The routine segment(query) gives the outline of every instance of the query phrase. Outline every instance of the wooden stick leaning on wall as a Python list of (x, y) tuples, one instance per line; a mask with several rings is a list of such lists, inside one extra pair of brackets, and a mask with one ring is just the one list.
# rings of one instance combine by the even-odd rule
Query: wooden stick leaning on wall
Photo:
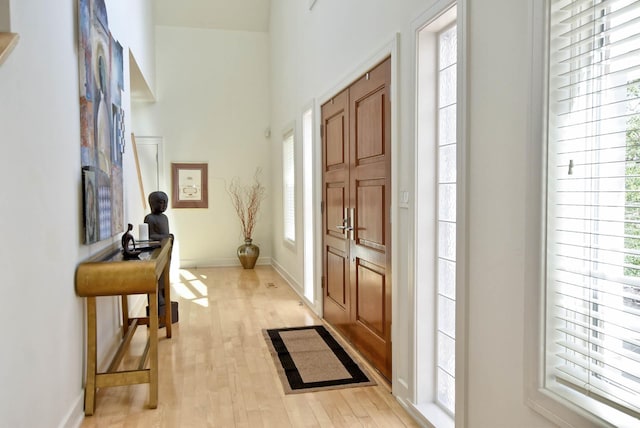
[(147, 205), (145, 193), (141, 172), (138, 155), (137, 151), (137, 147), (134, 133), (131, 133), (131, 137), (133, 150), (139, 185), (141, 194), (143, 209), (147, 209)]

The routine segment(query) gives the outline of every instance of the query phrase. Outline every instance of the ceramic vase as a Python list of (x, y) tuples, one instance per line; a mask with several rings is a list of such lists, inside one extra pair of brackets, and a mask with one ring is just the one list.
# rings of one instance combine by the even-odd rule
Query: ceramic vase
[(256, 245), (252, 244), (252, 239), (245, 239), (245, 243), (239, 246), (237, 250), (237, 255), (244, 269), (253, 269), (259, 256), (260, 248)]

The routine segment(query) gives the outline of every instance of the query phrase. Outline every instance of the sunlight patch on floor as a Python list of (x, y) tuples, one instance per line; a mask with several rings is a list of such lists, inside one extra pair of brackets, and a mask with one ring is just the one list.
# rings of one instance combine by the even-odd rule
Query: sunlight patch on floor
[(181, 282), (177, 283), (174, 283), (173, 286), (178, 295), (184, 299), (188, 300), (192, 300), (196, 298), (196, 295), (191, 291), (187, 285)]
[(197, 279), (197, 277), (192, 273), (188, 270), (184, 269), (180, 269), (179, 272), (180, 276), (186, 280), (189, 281)]
[(209, 307), (209, 303), (208, 298), (204, 297), (203, 298), (195, 299), (192, 302), (199, 305), (203, 307)]
[(184, 299), (192, 302), (204, 307), (208, 307), (208, 290), (207, 285), (202, 282), (200, 278), (206, 279), (206, 276), (202, 275), (199, 276), (186, 269), (180, 269), (179, 274), (181, 281), (172, 284), (177, 294)]
[(203, 296), (207, 296), (208, 295), (208, 291), (207, 287), (202, 281), (198, 280), (194, 280), (190, 282), (190, 285), (194, 288), (195, 288), (198, 293)]

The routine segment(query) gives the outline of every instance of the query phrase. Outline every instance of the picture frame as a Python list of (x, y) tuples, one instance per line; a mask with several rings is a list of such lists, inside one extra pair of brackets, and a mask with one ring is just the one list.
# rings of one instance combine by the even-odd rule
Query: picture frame
[(172, 163), (172, 208), (208, 208), (208, 163)]

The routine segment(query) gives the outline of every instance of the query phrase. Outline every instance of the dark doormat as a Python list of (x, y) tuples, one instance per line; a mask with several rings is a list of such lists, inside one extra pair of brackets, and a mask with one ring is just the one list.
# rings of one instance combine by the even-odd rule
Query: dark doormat
[(279, 376), (282, 382), (285, 394), (308, 392), (330, 389), (376, 385), (369, 374), (359, 365), (355, 361), (325, 327), (316, 325), (310, 326), (263, 330), (264, 336), (275, 364)]

